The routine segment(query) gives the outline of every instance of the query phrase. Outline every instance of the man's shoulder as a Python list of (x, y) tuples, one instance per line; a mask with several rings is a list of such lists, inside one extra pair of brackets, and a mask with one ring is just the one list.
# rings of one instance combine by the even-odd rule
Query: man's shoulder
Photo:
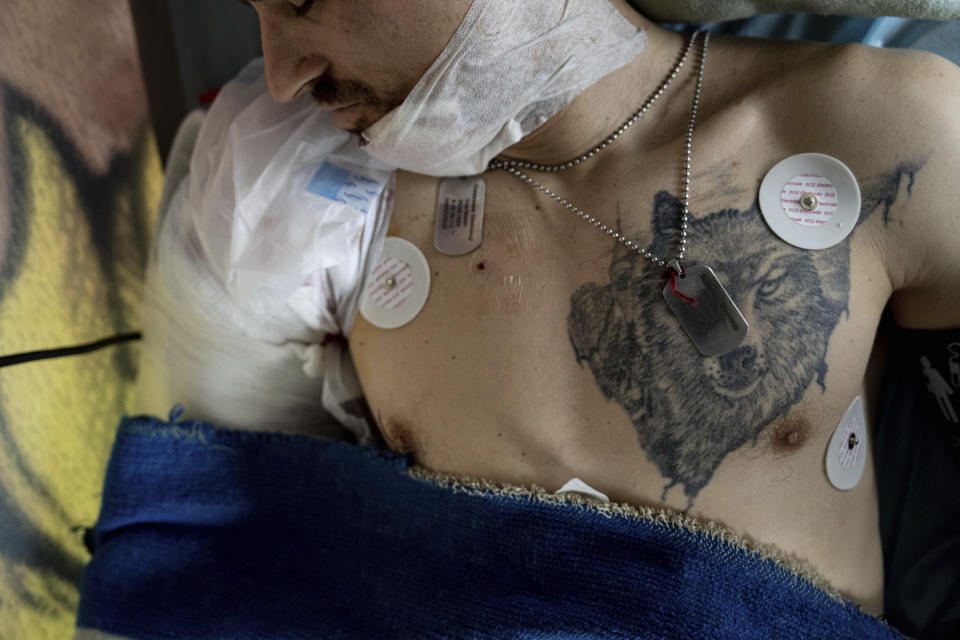
[(815, 150), (842, 159), (862, 177), (884, 174), (900, 163), (925, 160), (946, 165), (960, 161), (960, 108), (960, 68), (936, 54), (913, 50), (883, 49), (863, 45), (718, 38), (713, 81), (707, 96), (714, 95), (716, 113), (738, 109), (750, 112), (751, 133), (766, 140), (769, 145), (787, 154)]
[(960, 67), (939, 55), (925, 51), (902, 49), (884, 49), (862, 45), (853, 44), (835, 47), (835, 57), (832, 68), (843, 83), (838, 89), (849, 91), (857, 98), (870, 98), (890, 105), (894, 115), (903, 115), (902, 108), (918, 109), (917, 115), (923, 114), (930, 115), (936, 114), (951, 115), (956, 112), (956, 99), (960, 97)]
[(935, 54), (917, 50), (885, 49), (861, 45), (841, 45), (833, 48), (824, 58), (822, 92), (830, 99), (823, 115), (833, 120), (844, 144), (880, 159), (885, 158), (929, 157), (941, 150), (945, 136), (960, 130), (957, 106), (960, 102), (960, 69), (951, 62)]
[(749, 103), (756, 131), (783, 155), (815, 150), (842, 159), (864, 187), (887, 182), (886, 197), (865, 204), (884, 212), (859, 228), (859, 246), (873, 256), (875, 267), (887, 270), (898, 319), (907, 326), (956, 326), (960, 319), (960, 300), (944, 304), (941, 292), (960, 287), (960, 261), (956, 238), (960, 238), (960, 218), (955, 212), (960, 193), (956, 175), (960, 154), (960, 67), (937, 55), (917, 50), (884, 49), (854, 44), (836, 45), (719, 39), (717, 66), (725, 69), (733, 88), (717, 83), (718, 91), (739, 92), (725, 96), (722, 104)]
[[(938, 55), (924, 51), (901, 49), (885, 49), (859, 44), (826, 45), (808, 44), (808, 57), (799, 64), (808, 67), (791, 76), (801, 92), (803, 87), (816, 88), (806, 102), (809, 112), (834, 119), (837, 124), (846, 124), (849, 130), (859, 137), (865, 127), (895, 138), (899, 135), (910, 136), (910, 142), (917, 144), (935, 140), (948, 123), (956, 124), (957, 102), (960, 97), (960, 68)], [(877, 140), (872, 136), (866, 140)]]
[(942, 293), (960, 286), (960, 264), (957, 240), (960, 235), (960, 219), (954, 214), (960, 191), (955, 176), (960, 158), (960, 67), (934, 53), (853, 46), (840, 48), (837, 70), (843, 86), (834, 93), (836, 104), (829, 109), (841, 141), (860, 165), (882, 170), (883, 166), (905, 167), (909, 171), (892, 173), (902, 178), (897, 198), (884, 205), (882, 232), (877, 238), (894, 292), (893, 309), (898, 321), (908, 327), (955, 327), (960, 320), (960, 301), (943, 299)]
[(724, 42), (721, 61), (740, 94), (727, 97), (726, 103), (742, 98), (752, 102), (768, 125), (766, 131), (786, 147), (832, 149), (859, 167), (865, 174), (879, 173), (898, 161), (925, 158), (948, 162), (960, 161), (960, 67), (936, 54), (918, 50), (886, 49), (863, 45), (733, 39)]
[(728, 76), (738, 76), (745, 90), (760, 90), (771, 96), (789, 97), (798, 107), (827, 116), (842, 117), (846, 115), (874, 120), (879, 117), (899, 117), (905, 108), (919, 109), (921, 113), (953, 115), (960, 93), (960, 67), (936, 54), (918, 50), (880, 48), (861, 44), (836, 44), (739, 38), (723, 38), (717, 48)]

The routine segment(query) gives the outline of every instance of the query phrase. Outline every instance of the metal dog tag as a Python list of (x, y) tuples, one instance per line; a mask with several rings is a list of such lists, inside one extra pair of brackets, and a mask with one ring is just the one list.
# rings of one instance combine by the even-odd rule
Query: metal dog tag
[(706, 356), (719, 356), (731, 352), (743, 342), (750, 328), (741, 312), (728, 294), (711, 268), (702, 264), (684, 267), (682, 275), (674, 275), (664, 289), (663, 294), (667, 304), (699, 351)]
[(452, 178), (443, 180), (439, 186), (435, 232), (435, 248), (441, 253), (453, 256), (464, 255), (473, 251), (482, 245), (485, 203), (485, 181), (480, 175), (462, 178)]

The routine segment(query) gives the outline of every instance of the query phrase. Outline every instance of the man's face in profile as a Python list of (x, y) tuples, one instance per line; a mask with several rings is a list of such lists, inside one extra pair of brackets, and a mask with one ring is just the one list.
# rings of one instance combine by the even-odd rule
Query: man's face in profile
[(285, 103), (310, 92), (321, 108), (330, 111), (335, 126), (357, 133), (366, 129), (402, 102), (443, 49), (469, 9), (473, 0), (245, 0), (259, 15), (267, 81), (272, 97)]

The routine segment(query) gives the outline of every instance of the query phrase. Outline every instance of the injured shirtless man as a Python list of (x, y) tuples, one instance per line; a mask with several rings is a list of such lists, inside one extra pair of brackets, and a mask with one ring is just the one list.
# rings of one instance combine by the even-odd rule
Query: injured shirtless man
[[(556, 490), (575, 477), (617, 502), (665, 507), (720, 524), (807, 561), (844, 595), (874, 614), (882, 609), (883, 572), (872, 454), (854, 399), (862, 396), (869, 426), (871, 404), (864, 381), (880, 317), (888, 303), (901, 326), (932, 329), (960, 326), (960, 70), (931, 54), (867, 48), (682, 35), (657, 27), (623, 0), (534, 1), (480, 0), (249, 0), (261, 21), (267, 88), (278, 103), (309, 104), (337, 127), (366, 139), (361, 150), (397, 172), (381, 202), (382, 230), (367, 222), (366, 294), (404, 289), (403, 276), (429, 292), (421, 309), (390, 330), (374, 325), (365, 314), (335, 311), (339, 331), (323, 330), (325, 347), (347, 335), (341, 373), (354, 366), (373, 421), (387, 444), (430, 470)], [(482, 237), (461, 256), (435, 247), (439, 191), (445, 176), (480, 175), (463, 181), (482, 211)], [(214, 395), (193, 389), (184, 368), (180, 391), (163, 393), (149, 410), (162, 413), (178, 400), (197, 415), (235, 427), (265, 426), (258, 416), (216, 414)], [(378, 280), (373, 271), (385, 236), (411, 242), (429, 267)], [(831, 454), (843, 465), (866, 461), (860, 480), (828, 476)], [(163, 349), (161, 335), (145, 324), (147, 357)], [(249, 356), (249, 368), (267, 385), (266, 365)], [(253, 377), (236, 394), (256, 393)], [(306, 395), (320, 396), (315, 378)], [(771, 171), (782, 179), (761, 185)]]

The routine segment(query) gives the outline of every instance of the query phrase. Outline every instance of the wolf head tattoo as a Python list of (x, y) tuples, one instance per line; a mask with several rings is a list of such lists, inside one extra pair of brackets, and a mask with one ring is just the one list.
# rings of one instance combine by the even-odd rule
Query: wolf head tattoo
[[(761, 429), (797, 403), (814, 380), (823, 387), (827, 370), (825, 360), (829, 340), (847, 306), (849, 288), (850, 239), (823, 251), (803, 251), (773, 238), (755, 206), (746, 212), (728, 208), (689, 222), (689, 247), (697, 262), (711, 266), (752, 327), (742, 346), (723, 356), (702, 358), (662, 299), (661, 270), (618, 245), (611, 264), (609, 285), (585, 284), (572, 296), (568, 330), (578, 363), (588, 363), (603, 393), (626, 409), (647, 455), (669, 481), (663, 492), (680, 483), (690, 504), (708, 482), (726, 455), (756, 439)], [(676, 198), (663, 190), (655, 196), (652, 221), (653, 255), (665, 256), (676, 250), (680, 204)], [(908, 173), (911, 181), (921, 165), (903, 165), (863, 194), (865, 214), (895, 200), (900, 178)]]

